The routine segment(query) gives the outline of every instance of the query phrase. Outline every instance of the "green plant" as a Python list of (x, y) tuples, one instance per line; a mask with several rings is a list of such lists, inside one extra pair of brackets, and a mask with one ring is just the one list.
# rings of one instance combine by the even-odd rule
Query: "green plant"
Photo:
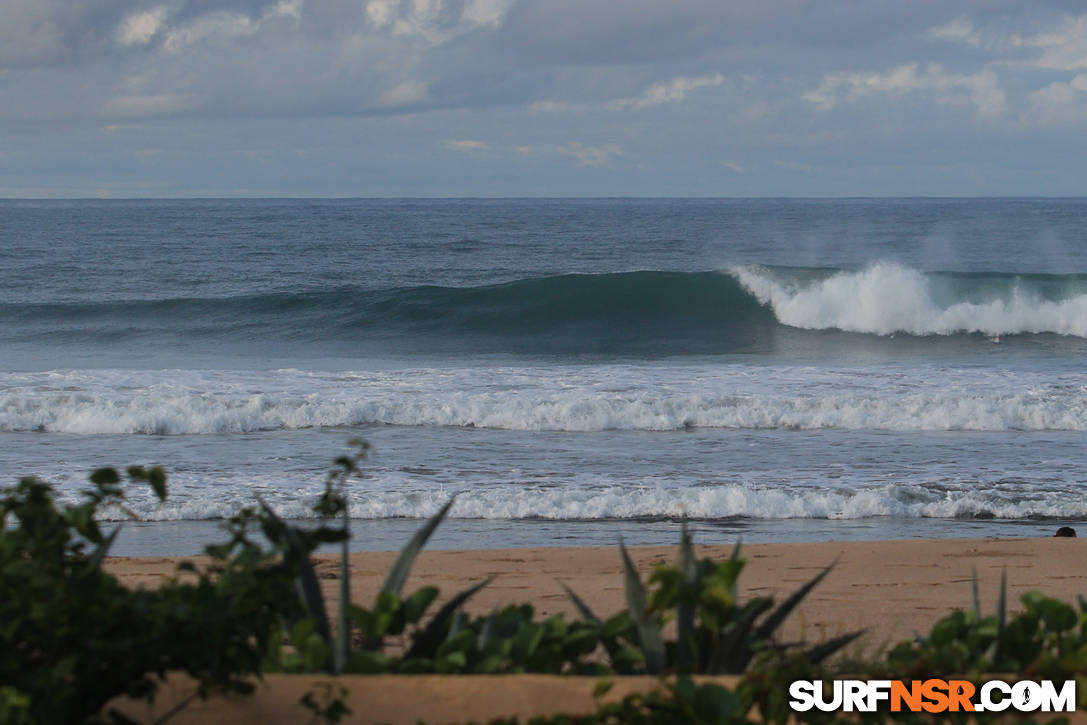
[[(351, 602), (348, 542), (350, 535), (347, 484), (351, 477), (359, 474), (359, 463), (365, 459), (370, 445), (358, 439), (349, 442), (356, 450), (354, 455), (340, 457), (326, 478), (325, 488), (313, 509), (321, 516), (321, 524), (312, 530), (285, 522), (262, 500), (258, 510), (249, 510), (244, 518), (238, 520), (229, 550), (258, 551), (260, 556), (284, 559), (295, 573), (305, 615), (292, 618), (286, 630), (293, 648), (288, 651), (273, 647), (267, 663), (274, 669), (290, 671), (324, 671), (331, 674), (384, 672), (398, 670), (398, 663), (383, 653), (387, 638), (401, 636), (411, 626), (414, 642), (404, 659), (433, 660), (462, 604), (490, 581), (486, 580), (470, 587), (453, 597), (423, 627), (420, 622), (439, 591), (427, 586), (403, 599), (402, 592), (416, 558), (454, 504), (455, 496), (422, 526), (400, 552), (370, 610)], [(335, 638), (310, 554), (322, 543), (340, 543), (340, 605), (337, 611)], [(248, 525), (257, 522), (273, 549), (266, 553), (247, 536)], [(357, 629), (360, 635), (358, 646), (354, 646), (352, 632)], [(341, 522), (339, 527), (329, 524), (337, 519)], [(455, 667), (456, 657), (445, 668)]]
[[(587, 715), (559, 715), (529, 718), (524, 725), (739, 725), (751, 722), (747, 715), (750, 709), (738, 694), (720, 685), (712, 683), (696, 683), (685, 676), (672, 681), (662, 680), (660, 688), (646, 693), (631, 694), (616, 702), (599, 704), (596, 711)], [(494, 719), (488, 725), (519, 725), (522, 721), (516, 718)], [(593, 694), (599, 698), (608, 692), (611, 685), (604, 680)]]
[(1003, 573), (995, 614), (983, 616), (977, 594), (976, 573), (973, 582), (974, 602), (971, 610), (958, 610), (938, 621), (928, 635), (898, 644), (888, 653), (886, 666), (901, 677), (1004, 672), (1054, 679), (1066, 678), (1087, 673), (1087, 601), (1081, 596), (1076, 607), (1033, 591), (1022, 594), (1023, 612), (1011, 618), (1007, 615), (1006, 577)]
[[(788, 616), (833, 567), (828, 567), (775, 607), (771, 597), (756, 597), (745, 603), (739, 600), (738, 581), (745, 564), (737, 544), (728, 560), (720, 562), (696, 558), (691, 537), (684, 521), (682, 527), (679, 557), (676, 566), (658, 565), (650, 579), (651, 590), (643, 584), (625, 547), (621, 544), (627, 607), (626, 617), (602, 622), (572, 590), (567, 591), (582, 616), (597, 625), (616, 672), (659, 674), (668, 671), (705, 674), (739, 674), (747, 670), (756, 654), (765, 650), (784, 651), (788, 646), (775, 642), (775, 633)], [(840, 650), (863, 633), (859, 631), (843, 635), (805, 650), (803, 654), (806, 661), (816, 665)], [(662, 634), (665, 622), (676, 621), (677, 639), (666, 643)]]
[[(104, 536), (95, 518), (100, 507), (109, 505), (126, 511), (120, 474), (109, 468), (93, 472), (81, 503), (58, 506), (49, 484), (26, 477), (0, 497), (0, 682), (6, 683), (0, 703), (7, 719), (45, 724), (97, 721), (104, 704), (117, 694), (150, 699), (166, 671), (185, 671), (200, 683), (195, 697), (218, 691), (245, 692), (252, 687), (245, 677), (258, 671), (280, 613), (273, 605), (283, 595), (275, 572), (233, 563), (220, 568), (219, 575), (194, 572), (196, 584), (168, 583), (156, 590), (128, 590), (100, 567), (119, 529)], [(166, 497), (166, 477), (160, 468), (127, 468), (129, 481), (149, 484), (161, 500)], [(108, 717), (119, 722), (125, 719), (115, 712)]]
[(314, 690), (303, 695), (299, 702), (301, 706), (313, 713), (315, 721), (323, 721), (331, 725), (335, 725), (352, 713), (345, 701), (349, 693), (345, 687), (328, 682), (315, 684)]

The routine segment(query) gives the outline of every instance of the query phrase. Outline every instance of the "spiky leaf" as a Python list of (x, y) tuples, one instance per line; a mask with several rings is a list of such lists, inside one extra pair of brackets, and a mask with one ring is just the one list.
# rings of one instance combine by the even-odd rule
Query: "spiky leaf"
[(411, 647), (405, 655), (405, 659), (420, 657), (431, 657), (440, 645), (443, 639), (446, 626), (465, 601), (490, 583), (495, 578), (492, 576), (459, 593), (447, 602), (435, 615), (424, 629), (415, 638)]
[(624, 545), (620, 541), (620, 548), (623, 562), (626, 598), (629, 612), (636, 628), (645, 661), (646, 671), (650, 674), (660, 674), (667, 665), (667, 657), (659, 625), (651, 618), (647, 608), (647, 593)]
[(433, 516), (416, 533), (406, 546), (402, 549), (398, 558), (388, 574), (382, 589), (399, 595), (401, 592), (416, 558), (436, 528), (447, 515), (455, 500), (455, 495)]
[(760, 625), (755, 634), (756, 639), (765, 640), (772, 638), (773, 634), (792, 611), (810, 592), (814, 587), (818, 585), (835, 566), (836, 561), (819, 573), (791, 595), (771, 613), (767, 617)]

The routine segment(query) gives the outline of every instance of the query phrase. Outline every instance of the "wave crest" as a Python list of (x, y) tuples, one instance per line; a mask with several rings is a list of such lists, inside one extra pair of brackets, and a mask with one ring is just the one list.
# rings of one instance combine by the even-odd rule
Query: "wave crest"
[[(973, 290), (956, 290), (949, 282), (951, 275), (935, 276), (893, 263), (878, 263), (859, 271), (839, 271), (823, 278), (804, 281), (786, 276), (764, 267), (736, 268), (732, 273), (745, 289), (770, 308), (779, 322), (792, 327), (817, 330), (830, 329), (884, 335), (903, 333), (919, 336), (979, 333), (991, 336), (1028, 333), (1051, 333), (1087, 338), (1087, 294), (1074, 293), (1062, 299), (1048, 299), (1039, 291), (1032, 289), (1019, 278), (993, 276), (988, 286)], [(957, 294), (972, 293), (982, 299), (946, 299)]]

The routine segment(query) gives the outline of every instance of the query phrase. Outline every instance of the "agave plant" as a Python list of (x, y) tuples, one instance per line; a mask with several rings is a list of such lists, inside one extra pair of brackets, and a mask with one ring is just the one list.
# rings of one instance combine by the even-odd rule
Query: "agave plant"
[[(416, 558), (454, 503), (455, 495), (421, 527), (399, 553), (370, 609), (356, 605), (351, 601), (349, 556), (350, 520), (346, 489), (350, 478), (360, 473), (359, 465), (369, 452), (369, 444), (359, 438), (350, 442), (356, 453), (336, 459), (334, 469), (326, 476), (325, 489), (314, 508), (323, 522), (318, 528), (307, 529), (289, 524), (280, 518), (267, 503), (258, 499), (261, 513), (257, 514), (265, 535), (297, 571), (297, 586), (306, 615), (289, 624), (295, 652), (284, 659), (278, 657), (278, 665), (287, 669), (324, 670), (330, 673), (387, 671), (393, 665), (382, 652), (387, 638), (402, 635), (408, 626), (417, 627), (414, 641), (404, 659), (431, 657), (447, 635), (450, 623), (465, 601), (489, 583), (490, 578), (470, 587), (455, 596), (440, 609), (424, 628), (417, 626), (439, 591), (433, 587), (425, 587), (404, 598), (402, 592)], [(340, 543), (340, 603), (337, 613), (335, 638), (311, 556), (312, 551), (322, 543)], [(353, 645), (353, 632), (356, 628), (361, 636), (359, 647)], [(339, 526), (328, 524), (338, 520)]]
[[(622, 629), (613, 617), (612, 631), (604, 632), (604, 625), (572, 591), (567, 590), (582, 615), (600, 624), (602, 638), (616, 671), (641, 671), (656, 675), (671, 670), (683, 673), (718, 674), (737, 674), (745, 672), (759, 650), (784, 647), (774, 641), (775, 634), (787, 617), (833, 568), (833, 564), (822, 571), (775, 608), (773, 598), (759, 596), (743, 604), (738, 593), (738, 580), (745, 564), (737, 543), (728, 559), (721, 562), (696, 558), (691, 537), (684, 520), (682, 530), (678, 563), (673, 566), (659, 565), (651, 576), (649, 590), (642, 582), (624, 545), (619, 543), (623, 564), (629, 629)], [(861, 635), (863, 630), (842, 635), (804, 651), (805, 658), (814, 665), (837, 652)], [(677, 639), (666, 643), (662, 634), (663, 624), (672, 619), (676, 621)], [(628, 651), (633, 645), (641, 660), (632, 669)]]

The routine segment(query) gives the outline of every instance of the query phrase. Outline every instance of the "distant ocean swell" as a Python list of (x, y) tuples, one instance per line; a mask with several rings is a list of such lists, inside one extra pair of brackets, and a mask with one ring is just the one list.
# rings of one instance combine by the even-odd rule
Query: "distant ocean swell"
[[(653, 519), (687, 516), (697, 519), (749, 518), (754, 519), (857, 519), (878, 516), (941, 518), (1049, 519), (1087, 517), (1087, 496), (1065, 492), (1038, 492), (1017, 496), (993, 490), (983, 491), (933, 489), (922, 485), (892, 484), (858, 491), (827, 489), (777, 489), (728, 484), (689, 488), (670, 488), (617, 486), (591, 489), (494, 486), (461, 492), (451, 513), (454, 518), (479, 519), (537, 519), (562, 520)], [(450, 491), (401, 492), (368, 490), (352, 498), (350, 510), (355, 519), (417, 518), (432, 515), (449, 499)], [(239, 506), (249, 504), (251, 497), (244, 489), (230, 492), (219, 490), (206, 497), (194, 497), (160, 506), (147, 497), (129, 502), (144, 519), (151, 520), (196, 520), (229, 517)], [(281, 515), (292, 518), (311, 518), (314, 514), (307, 506), (308, 499), (297, 495), (277, 501), (273, 496), (270, 503)]]
[(587, 432), (607, 430), (671, 431), (698, 428), (814, 430), (818, 429), (950, 431), (1087, 431), (1087, 392), (1079, 385), (1057, 394), (1046, 391), (1014, 393), (935, 392), (895, 396), (830, 391), (815, 395), (715, 395), (594, 392), (503, 394), (497, 392), (429, 394), (340, 394), (331, 399), (316, 395), (252, 395), (237, 397), (196, 393), (179, 394), (168, 389), (125, 396), (117, 393), (0, 394), (0, 431), (37, 431), (76, 434), (139, 434), (162, 435), (212, 434), (380, 424), (402, 426), (451, 426), (526, 431), (560, 431)]
[(321, 343), (337, 339), (355, 340), (392, 339), (408, 336), (436, 338), (527, 340), (557, 347), (600, 344), (619, 349), (648, 339), (685, 341), (702, 350), (727, 351), (775, 326), (888, 335), (899, 333), (922, 336), (980, 333), (988, 336), (1033, 333), (1049, 333), (1087, 338), (1087, 277), (1080, 275), (1038, 275), (927, 273), (888, 262), (853, 271), (752, 266), (736, 268), (724, 273), (651, 271), (543, 277), (472, 288), (426, 286), (379, 290), (348, 287), (304, 293), (282, 293), (224, 298), (198, 298), (47, 304), (0, 304), (0, 341), (106, 344), (119, 341), (230, 339), (240, 341), (270, 337), (286, 342)]

